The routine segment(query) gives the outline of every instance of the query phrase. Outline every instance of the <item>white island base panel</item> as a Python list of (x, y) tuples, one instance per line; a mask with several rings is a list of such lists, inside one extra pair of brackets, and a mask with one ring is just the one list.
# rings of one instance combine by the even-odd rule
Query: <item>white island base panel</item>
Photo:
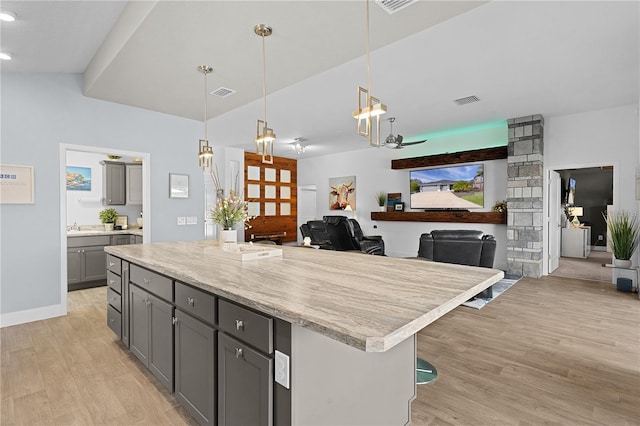
[(291, 325), (291, 374), (292, 424), (309, 426), (314, 425), (334, 426), (339, 425), (408, 425), (411, 421), (411, 403), (416, 397), (416, 335), (412, 336), (387, 351), (372, 353), (360, 350), (299, 326)]

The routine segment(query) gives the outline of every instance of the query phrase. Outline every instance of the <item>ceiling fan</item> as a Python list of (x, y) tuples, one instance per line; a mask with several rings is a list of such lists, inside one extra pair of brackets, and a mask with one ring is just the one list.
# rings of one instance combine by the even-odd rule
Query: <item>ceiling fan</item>
[(391, 117), (387, 120), (389, 120), (391, 124), (391, 129), (390, 133), (385, 140), (385, 147), (393, 149), (401, 149), (407, 146), (419, 144), (428, 141), (425, 139), (420, 141), (408, 142), (403, 142), (403, 136), (401, 135), (393, 136), (393, 122), (395, 121), (395, 117)]

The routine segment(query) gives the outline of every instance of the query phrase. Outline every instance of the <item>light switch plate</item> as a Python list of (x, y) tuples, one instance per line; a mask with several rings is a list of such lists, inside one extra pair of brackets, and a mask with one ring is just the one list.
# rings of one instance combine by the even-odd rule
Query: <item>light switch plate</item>
[(287, 355), (277, 350), (275, 352), (275, 381), (287, 389), (289, 389), (290, 385), (290, 366), (289, 368), (290, 357)]
[(187, 225), (193, 225), (197, 224), (197, 217), (187, 217), (186, 220)]
[(184, 217), (177, 217), (177, 225), (185, 225), (186, 223), (186, 218)]

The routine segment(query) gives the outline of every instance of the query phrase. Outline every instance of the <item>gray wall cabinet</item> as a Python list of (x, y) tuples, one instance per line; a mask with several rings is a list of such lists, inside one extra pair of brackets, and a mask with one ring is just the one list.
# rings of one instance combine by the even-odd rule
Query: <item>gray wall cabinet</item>
[(103, 205), (126, 205), (126, 169), (124, 163), (112, 162), (105, 162), (100, 163), (103, 165)]
[(215, 390), (215, 346), (216, 332), (213, 327), (184, 313), (180, 309), (176, 309), (175, 314), (176, 319), (175, 330), (175, 396), (187, 411), (202, 425), (216, 425), (215, 403), (216, 399)]
[(263, 355), (237, 340), (220, 332), (218, 339), (218, 380), (219, 384), (218, 403), (218, 425), (258, 425), (263, 426), (272, 425), (273, 389), (272, 379), (273, 375), (273, 359)]
[(130, 333), (130, 349), (166, 388), (173, 392), (173, 306), (161, 299), (131, 283), (129, 289), (130, 315), (129, 319)]
[(143, 198), (142, 171), (142, 164), (126, 164), (126, 205), (142, 204)]

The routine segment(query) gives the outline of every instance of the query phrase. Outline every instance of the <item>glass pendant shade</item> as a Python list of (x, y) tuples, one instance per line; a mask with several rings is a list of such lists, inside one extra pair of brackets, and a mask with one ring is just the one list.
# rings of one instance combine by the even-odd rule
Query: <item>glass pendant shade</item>
[(196, 68), (203, 74), (204, 78), (204, 139), (199, 139), (199, 166), (204, 170), (210, 170), (213, 163), (213, 150), (208, 140), (207, 129), (207, 75), (213, 71), (213, 68), (206, 65), (201, 65)]
[(263, 24), (259, 24), (253, 27), (255, 34), (261, 36), (262, 40), (263, 77), (263, 106), (264, 120), (258, 119), (257, 122), (256, 135), (254, 139), (256, 146), (256, 153), (262, 156), (262, 163), (269, 164), (273, 164), (273, 147), (276, 137), (273, 129), (268, 127), (267, 120), (266, 93), (266, 62), (265, 43), (264, 38), (272, 34), (272, 29), (270, 26)]

